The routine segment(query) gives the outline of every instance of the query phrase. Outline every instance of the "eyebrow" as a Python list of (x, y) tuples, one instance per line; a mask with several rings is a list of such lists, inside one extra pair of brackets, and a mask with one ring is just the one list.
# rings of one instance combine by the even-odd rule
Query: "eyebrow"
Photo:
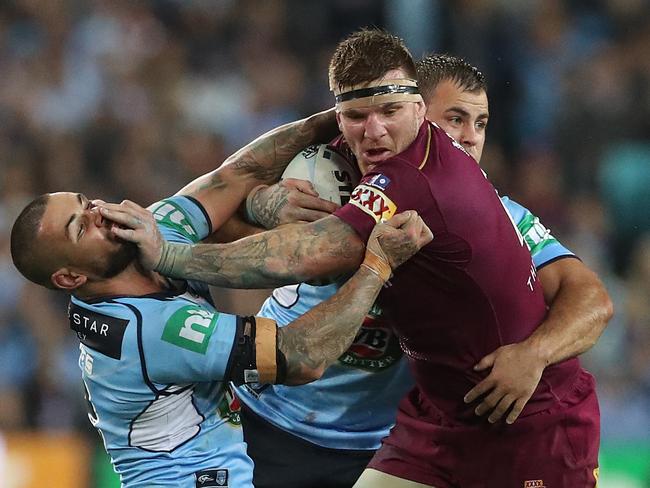
[[(67, 236), (72, 241), (72, 237), (70, 233), (70, 226), (76, 217), (77, 215), (75, 212), (70, 218), (67, 223), (65, 227), (65, 232)], [(83, 199), (81, 194), (77, 192), (76, 196), (78, 201), (81, 206), (83, 206)]]
[[(395, 101), (393, 102), (388, 102), (381, 104), (379, 104), (376, 106), (383, 110), (387, 109), (400, 104), (404, 102), (399, 101)], [(361, 113), (355, 108), (349, 108), (351, 109), (343, 110), (342, 113), (345, 114), (352, 114)]]
[[(469, 117), (470, 113), (464, 109), (460, 107), (451, 107), (446, 110), (445, 109), (445, 113), (450, 112), (456, 112), (463, 116)], [(489, 118), (489, 112), (485, 112), (480, 114), (477, 118), (478, 119), (485, 118)]]

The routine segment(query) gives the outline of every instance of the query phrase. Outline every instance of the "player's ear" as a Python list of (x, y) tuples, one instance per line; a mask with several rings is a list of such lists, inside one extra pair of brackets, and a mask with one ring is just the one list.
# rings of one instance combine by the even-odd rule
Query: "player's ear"
[(424, 118), (426, 114), (427, 110), (427, 108), (424, 102), (416, 102), (416, 109), (417, 117), (421, 117)]
[(340, 132), (342, 132), (341, 119), (340, 111), (338, 110), (336, 110), (335, 115), (336, 113), (336, 118), (338, 127)]
[(87, 276), (75, 272), (65, 267), (63, 267), (54, 272), (51, 276), (51, 281), (56, 288), (71, 291), (85, 284), (87, 280)]

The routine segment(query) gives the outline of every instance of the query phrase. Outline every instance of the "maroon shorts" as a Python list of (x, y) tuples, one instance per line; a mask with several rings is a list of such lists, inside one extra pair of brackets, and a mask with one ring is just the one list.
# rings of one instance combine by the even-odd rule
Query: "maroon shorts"
[(367, 467), (406, 479), (440, 488), (573, 488), (594, 487), (596, 482), (600, 436), (599, 410), (593, 377), (584, 370), (576, 380), (570, 392), (554, 407), (519, 418), (511, 426), (502, 421), (490, 425), (486, 419), (474, 425), (461, 424), (446, 417), (419, 394), (417, 387), (401, 402), (395, 426)]

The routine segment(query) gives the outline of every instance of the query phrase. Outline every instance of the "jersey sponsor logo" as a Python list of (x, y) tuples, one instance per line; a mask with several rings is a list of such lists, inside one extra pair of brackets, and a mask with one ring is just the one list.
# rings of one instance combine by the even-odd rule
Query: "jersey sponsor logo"
[(196, 479), (196, 488), (224, 487), (228, 487), (228, 469), (206, 469), (195, 473)]
[(550, 230), (543, 225), (538, 218), (530, 213), (527, 213), (517, 224), (518, 228), (533, 256), (537, 254), (547, 246), (558, 242), (551, 234)]
[(195, 305), (183, 306), (173, 314), (167, 321), (161, 339), (167, 342), (191, 351), (202, 354), (205, 354), (212, 334), (215, 328), (219, 314), (216, 312), (211, 312)]
[(316, 145), (311, 145), (305, 148), (301, 153), (302, 155), (305, 159), (309, 159), (317, 155), (319, 148), (319, 144), (314, 144)]
[(528, 481), (524, 481), (524, 488), (547, 488), (544, 484), (543, 480), (526, 480)]
[(372, 313), (374, 309), (365, 319), (351, 346), (338, 360), (340, 364), (354, 367), (368, 371), (381, 371), (393, 365), (403, 356), (398, 340), (389, 324), (379, 316)]
[(378, 174), (373, 176), (368, 180), (363, 182), (364, 184), (375, 187), (383, 191), (388, 187), (391, 181), (388, 177), (382, 174)]
[(197, 242), (199, 239), (198, 233), (191, 224), (188, 216), (183, 208), (175, 202), (168, 200), (164, 200), (152, 208), (152, 212), (155, 219), (160, 225), (176, 231), (192, 242)]
[(124, 333), (129, 321), (113, 317), (83, 308), (71, 302), (68, 308), (68, 316), (71, 329), (76, 332), (79, 339), (84, 345), (114, 359), (120, 360), (121, 356), (121, 350)]
[(356, 206), (369, 215), (378, 223), (382, 220), (389, 220), (395, 213), (398, 207), (384, 193), (376, 188), (370, 187), (365, 184), (361, 184), (355, 188), (351, 196), (350, 203)]

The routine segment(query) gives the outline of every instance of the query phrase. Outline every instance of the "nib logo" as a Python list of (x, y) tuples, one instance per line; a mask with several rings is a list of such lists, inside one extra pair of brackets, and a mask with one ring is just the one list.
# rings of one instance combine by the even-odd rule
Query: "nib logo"
[(228, 487), (228, 469), (207, 469), (196, 473), (196, 488), (201, 488)]

